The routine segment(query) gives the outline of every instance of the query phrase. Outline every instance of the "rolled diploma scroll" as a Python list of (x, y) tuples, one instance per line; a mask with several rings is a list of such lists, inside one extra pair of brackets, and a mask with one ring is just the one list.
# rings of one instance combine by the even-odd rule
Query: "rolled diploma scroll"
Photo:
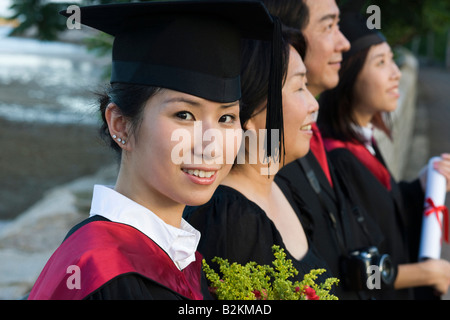
[(430, 206), (426, 199), (431, 199), (436, 207), (444, 206), (446, 194), (446, 178), (433, 168), (433, 162), (442, 160), (440, 157), (434, 157), (429, 160), (428, 166), (427, 183), (425, 197), (424, 213), (422, 223), (422, 228), (419, 255), (419, 261), (428, 258), (439, 259), (441, 255), (441, 250), (443, 235), (443, 226), (445, 219), (443, 219), (443, 212), (439, 210), (439, 221), (435, 212), (425, 215), (425, 213)]

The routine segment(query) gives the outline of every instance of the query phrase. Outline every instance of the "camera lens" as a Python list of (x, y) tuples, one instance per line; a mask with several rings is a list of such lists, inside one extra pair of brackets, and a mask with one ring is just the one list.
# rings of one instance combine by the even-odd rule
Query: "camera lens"
[(390, 285), (394, 282), (395, 278), (395, 269), (391, 259), (389, 255), (385, 254), (382, 254), (380, 258), (379, 265), (381, 277), (382, 280), (385, 284)]

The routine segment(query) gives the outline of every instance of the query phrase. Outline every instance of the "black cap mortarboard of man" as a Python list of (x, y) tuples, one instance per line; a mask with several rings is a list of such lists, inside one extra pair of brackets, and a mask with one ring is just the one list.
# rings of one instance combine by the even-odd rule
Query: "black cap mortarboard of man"
[(350, 11), (346, 11), (341, 14), (340, 23), (340, 30), (343, 34), (348, 40), (351, 45), (351, 49), (343, 54), (343, 58), (345, 59), (351, 56), (356, 53), (369, 47), (386, 41), (386, 39), (383, 34), (376, 29), (369, 29), (367, 26), (367, 22), (365, 18), (358, 12)]
[[(278, 54), (280, 54), (281, 31), (278, 20), (270, 15), (262, 2), (253, 0), (194, 0), (190, 1), (159, 1), (112, 4), (80, 7), (81, 23), (114, 36), (111, 83), (127, 83), (161, 87), (190, 94), (213, 101), (224, 103), (239, 100), (241, 96), (240, 70), (241, 38), (271, 41), (273, 45), (271, 76), (269, 85), (266, 128), (271, 129), (282, 129), (281, 88), (282, 77)], [(65, 11), (60, 11), (65, 17), (71, 16)], [(270, 135), (267, 142), (270, 147)]]

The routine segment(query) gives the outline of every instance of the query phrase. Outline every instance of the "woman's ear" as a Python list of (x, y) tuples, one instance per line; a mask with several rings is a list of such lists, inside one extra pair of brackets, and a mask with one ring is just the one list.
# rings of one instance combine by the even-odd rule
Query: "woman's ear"
[(105, 111), (105, 118), (108, 125), (109, 131), (112, 138), (122, 149), (127, 149), (128, 135), (128, 121), (123, 115), (119, 107), (115, 103), (110, 103), (107, 107)]
[(252, 118), (251, 118), (246, 121), (246, 122), (242, 124), (242, 128), (244, 131), (249, 130), (255, 130), (255, 124), (253, 120), (252, 122)]
[(255, 130), (257, 133), (259, 129), (264, 129), (266, 125), (266, 108), (262, 108), (261, 110), (257, 112), (251, 117), (243, 124), (243, 129), (246, 130)]

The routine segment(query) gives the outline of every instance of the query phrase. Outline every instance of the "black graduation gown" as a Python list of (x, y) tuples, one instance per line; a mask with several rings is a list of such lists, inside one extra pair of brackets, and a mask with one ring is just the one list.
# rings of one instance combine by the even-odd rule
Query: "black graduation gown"
[[(217, 189), (209, 202), (201, 206), (193, 207), (186, 206), (183, 217), (202, 234), (198, 249), (210, 266), (218, 272), (218, 266), (210, 261), (216, 256), (242, 264), (253, 261), (261, 265), (271, 265), (274, 259), (272, 246), (277, 245), (284, 249), (288, 259), (292, 260), (294, 267), (300, 272), (295, 280), (302, 280), (304, 275), (312, 269), (325, 268), (327, 272), (318, 277), (318, 281), (324, 281), (324, 279), (332, 276), (327, 265), (318, 255), (313, 245), (309, 242), (309, 250), (300, 261), (290, 255), (283, 242), (280, 234), (274, 224), (257, 204), (251, 201), (238, 191), (230, 187), (221, 185)], [(298, 213), (298, 209), (292, 198), (287, 197), (294, 209)]]
[[(65, 299), (108, 300), (172, 300), (193, 299), (210, 298), (205, 277), (201, 269), (201, 256), (197, 253), (196, 260), (182, 271), (178, 271), (169, 257), (158, 245), (139, 231), (129, 226), (116, 223), (97, 215), (83, 221), (70, 230), (63, 243), (49, 260), (29, 295), (29, 299)], [(79, 288), (66, 289), (70, 274), (65, 273), (68, 265), (80, 265), (82, 283)], [(92, 242), (107, 240), (109, 243), (97, 243), (92, 246), (73, 239), (80, 235), (81, 230), (84, 238), (92, 236)], [(121, 241), (124, 236), (137, 242), (137, 246), (131, 246), (128, 240)], [(116, 232), (120, 230), (120, 236), (109, 238), (108, 232)], [(89, 251), (93, 247), (94, 254), (83, 252), (85, 246)], [(140, 250), (147, 245), (153, 247), (150, 251)], [(159, 270), (155, 272), (146, 269), (156, 266)], [(96, 226), (93, 231), (84, 231), (89, 227)], [(125, 254), (115, 254), (116, 248)], [(105, 229), (107, 235), (98, 235)], [(142, 240), (147, 242), (141, 247)], [(97, 258), (103, 254), (105, 258)], [(115, 244), (116, 237), (120, 240)]]
[[(330, 271), (338, 278), (343, 279), (347, 276), (342, 270), (341, 265), (342, 258), (347, 255), (350, 251), (374, 245), (376, 246), (381, 242), (382, 236), (381, 232), (363, 209), (351, 201), (347, 192), (343, 187), (335, 173), (333, 165), (327, 157), (333, 188), (330, 184), (322, 168), (311, 150), (304, 158), (315, 175), (320, 188), (320, 197), (311, 185), (305, 168), (301, 163), (301, 159), (292, 162), (283, 167), (276, 176), (277, 182), (286, 183), (294, 195), (307, 205), (311, 213), (311, 218), (301, 213), (304, 221), (309, 221), (309, 227), (305, 224), (314, 245), (319, 253), (330, 267)], [(336, 294), (341, 300), (368, 299), (368, 295), (360, 292), (347, 289), (342, 284), (337, 287)]]
[[(410, 183), (405, 182), (397, 183), (390, 174), (391, 190), (387, 189), (364, 164), (359, 161), (347, 148), (337, 148), (328, 152), (332, 163), (353, 196), (353, 200), (366, 209), (368, 213), (382, 231), (385, 238), (378, 247), (382, 253), (389, 253), (396, 264), (403, 264), (417, 261), (418, 246), (420, 237), (420, 230), (422, 215), (424, 194), (418, 179)], [(404, 290), (398, 290), (383, 298), (390, 299), (413, 299), (412, 290)], [(380, 152), (375, 144), (376, 158), (386, 167)]]

